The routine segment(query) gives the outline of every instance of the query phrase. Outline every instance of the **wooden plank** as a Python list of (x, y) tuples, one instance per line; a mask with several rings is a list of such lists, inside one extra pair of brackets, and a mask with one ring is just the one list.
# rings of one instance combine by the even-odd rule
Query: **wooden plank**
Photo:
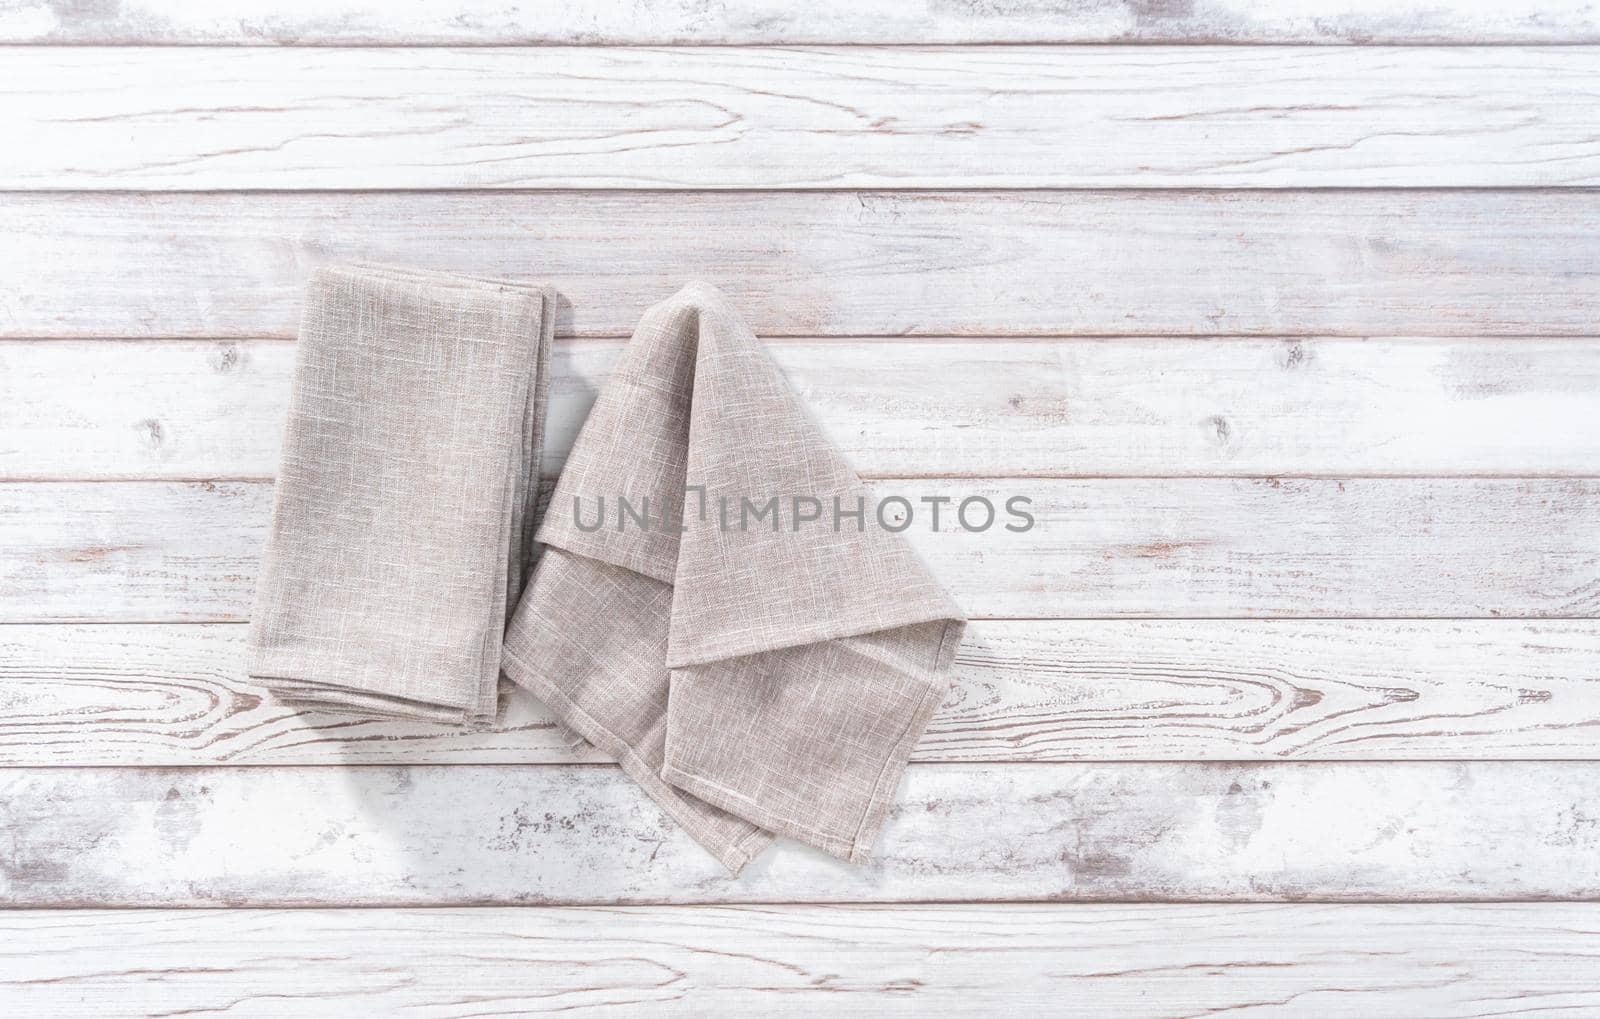
[[(1600, 431), (1572, 423), (1600, 419), (1600, 339), (1442, 338), (1204, 340), (1119, 338), (1038, 341), (776, 341), (771, 351), (826, 431), (865, 476), (1107, 476), (1591, 474), (1600, 462)], [(0, 341), (0, 479), (269, 479), (275, 471), (293, 358), (293, 345), (271, 340), (247, 341)], [(562, 342), (555, 347), (545, 473), (555, 476), (621, 346), (611, 342)]]
[(1600, 89), (1600, 51), (1585, 47), (1477, 48), (985, 47), (965, 48), (677, 49), (599, 48), (438, 50), (289, 48), (222, 49), (21, 47), (0, 52), (0, 136), (21, 140), (0, 163), (0, 188), (134, 190), (526, 188), (630, 188), (1490, 187), (1595, 185), (1600, 182), (1595, 95)]
[[(966, 481), (934, 479), (873, 484), (881, 502), (896, 496), (911, 503), (912, 521), (905, 533), (968, 613), (979, 618), (1178, 616), (1201, 617), (1590, 617), (1600, 610), (1600, 481), (1592, 479), (1195, 479), (1159, 479)], [(112, 482), (0, 484), (0, 622), (237, 621), (246, 618), (270, 509), (271, 485), (255, 482)], [(983, 531), (964, 530), (951, 516), (960, 501), (982, 498), (995, 506), (997, 523)], [(1027, 497), (1034, 524), (1021, 534), (1004, 528), (1026, 525), (1003, 509), (1014, 497)], [(896, 526), (905, 506), (889, 502), (884, 520)], [(934, 532), (930, 500), (947, 499)], [(973, 527), (985, 523), (981, 503), (967, 510)]]
[(1172, 5), (1123, 0), (1086, 4), (1062, 0), (1028, 5), (908, 3), (892, 0), (815, 0), (802, 8), (776, 0), (748, 0), (710, 5), (689, 0), (589, 0), (579, 9), (537, 4), (509, 7), (497, 0), (465, 0), (400, 7), (367, 0), (189, 0), (185, 3), (126, 0), (111, 7), (63, 3), (52, 0), (6, 0), (0, 4), (0, 43), (227, 45), (804, 44), (872, 44), (1110, 42), (1183, 43), (1571, 43), (1600, 41), (1600, 20), (1588, 0), (1547, 0), (1511, 6), (1489, 0), (1353, 0), (1259, 4), (1230, 0), (1206, 0)]
[(1600, 191), (1508, 191), (1133, 192), (667, 193), (4, 194), (0, 204), (0, 335), (22, 337), (136, 336), (230, 338), (294, 335), (301, 289), (313, 265), (363, 259), (550, 280), (566, 295), (557, 326), (564, 335), (627, 337), (644, 309), (695, 277), (722, 286), (760, 336), (959, 335), (1593, 335), (1600, 306)]
[[(1195, 760), (1594, 759), (1600, 718), (1600, 621), (1416, 621), (1047, 620), (974, 622), (958, 654), (950, 692), (913, 758), (921, 762)], [(568, 763), (605, 757), (572, 755), (543, 707), (513, 686), (502, 691), (502, 718), (488, 731), (286, 708), (242, 676), (244, 625), (48, 625), (0, 626), (0, 686), (6, 693), (0, 720), (0, 766), (115, 766)]]
[(0, 621), (28, 621), (5, 618), (14, 614), (49, 619), (90, 618), (160, 620), (168, 614), (174, 599), (192, 608), (177, 610), (184, 619), (243, 618), (253, 595), (255, 570), (271, 508), (270, 486), (256, 484), (115, 485), (0, 485), (0, 601), (8, 605)]
[(493, 0), (466, 0), (399, 8), (366, 0), (276, 0), (268, 6), (254, 0), (169, 3), (129, 0), (108, 8), (37, 0), (8, 0), (0, 5), (0, 42), (113, 45), (518, 45), (1085, 43), (1571, 43), (1600, 41), (1600, 20), (1585, 0), (1546, 0), (1512, 7), (1483, 0), (1345, 0), (1339, 3), (1243, 3), (1238, 0), (1206, 0), (1178, 5), (1155, 5), (1129, 0), (1084, 5), (1063, 0), (1026, 6), (909, 4), (886, 0), (818, 0), (802, 9), (774, 0), (746, 0), (709, 6), (689, 0), (591, 0), (578, 11), (539, 5), (508, 7)]
[(1074, 1013), (1148, 1019), (1229, 1011), (1361, 1019), (1377, 1015), (1477, 1018), (1490, 1008), (1530, 1016), (1570, 1015), (1600, 1009), (1591, 974), (1600, 933), (1600, 906), (1568, 903), (1473, 904), (1059, 905), (768, 906), (314, 910), (10, 911), (0, 915), (0, 995), (21, 1015), (278, 1015), (289, 1004), (300, 1015), (401, 1014), (428, 1017), (642, 1009), (665, 1015), (750, 1014), (801, 1016), (844, 1012), (917, 1016), (1047, 1012), (1069, 1000)]
[(784, 841), (732, 879), (614, 766), (0, 769), (0, 902), (7, 906), (398, 905), (1061, 900), (1261, 901), (1276, 900), (1591, 899), (1600, 893), (1600, 762), (1212, 763), (913, 765), (870, 864), (854, 866)]

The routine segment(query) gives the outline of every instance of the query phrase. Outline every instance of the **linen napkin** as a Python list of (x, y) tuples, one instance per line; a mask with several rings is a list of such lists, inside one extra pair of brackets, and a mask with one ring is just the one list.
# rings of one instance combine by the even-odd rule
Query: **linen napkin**
[(528, 567), (554, 310), (553, 294), (539, 287), (375, 266), (357, 266), (317, 271), (307, 290), (272, 520), (250, 630), (247, 672), (286, 702), (456, 723), (489, 719), (495, 715), (501, 646), (509, 606), (515, 606)]
[(778, 833), (856, 862), (867, 859), (910, 754), (947, 688), (947, 672), (965, 624), (958, 609), (899, 534), (878, 526), (872, 495), (813, 423), (760, 342), (718, 292), (696, 283), (647, 312), (585, 424), (556, 488), (537, 538), (547, 546), (505, 635), (504, 674), (543, 700), (574, 733), (607, 752), (698, 840), (735, 873)]

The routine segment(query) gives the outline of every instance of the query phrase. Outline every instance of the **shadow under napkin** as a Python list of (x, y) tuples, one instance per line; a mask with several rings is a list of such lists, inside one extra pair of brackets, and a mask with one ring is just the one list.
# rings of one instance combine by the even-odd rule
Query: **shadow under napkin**
[(779, 833), (856, 862), (867, 859), (911, 751), (946, 692), (948, 670), (965, 624), (959, 610), (900, 535), (876, 526), (873, 498), (835, 448), (820, 433), (759, 341), (717, 291), (695, 283), (647, 312), (576, 442), (537, 537), (546, 547), (504, 639), (504, 674), (542, 699), (571, 730), (613, 756), (692, 835), (735, 873)]

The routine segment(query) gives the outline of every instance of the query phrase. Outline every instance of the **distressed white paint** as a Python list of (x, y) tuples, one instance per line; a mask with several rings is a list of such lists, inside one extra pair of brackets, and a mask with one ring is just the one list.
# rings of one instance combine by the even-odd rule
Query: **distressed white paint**
[[(896, 495), (913, 503), (913, 523), (904, 533), (972, 617), (1024, 618), (1146, 616), (1229, 617), (1316, 616), (1472, 617), (1477, 616), (1590, 617), (1600, 605), (1600, 482), (1590, 479), (1134, 479), (923, 480), (873, 483), (880, 500)], [(270, 510), (271, 485), (257, 482), (0, 483), (0, 622), (83, 621), (237, 621), (248, 613)], [(977, 496), (997, 507), (996, 525), (977, 533), (952, 523), (952, 507)], [(1020, 534), (1003, 528), (1024, 525), (1002, 509), (1014, 497), (1028, 498), (1034, 525)], [(932, 530), (932, 499), (943, 498), (940, 529)], [(968, 519), (981, 523), (981, 509), (972, 507)], [(890, 503), (886, 519), (904, 508)]]
[[(559, 765), (548, 717), (525, 699), (489, 734), (282, 711), (239, 677), (241, 625), (0, 626), (0, 887), (8, 905), (996, 900), (992, 906), (0, 913), (0, 1011), (66, 1014), (403, 1010), (421, 1015), (588, 1009), (951, 1012), (1074, 1008), (1110, 1014), (1571, 1015), (1594, 1009), (1592, 906), (1022, 905), (1012, 899), (1600, 898), (1595, 611), (1600, 559), (1593, 431), (1600, 202), (1593, 190), (1369, 191), (1349, 187), (1593, 183), (1595, 62), (1590, 50), (1005, 49), (368, 51), (6, 50), (0, 183), (37, 188), (265, 188), (262, 194), (0, 193), (0, 334), (25, 340), (0, 345), (0, 476), (15, 480), (266, 478), (272, 471), (300, 289), (312, 265), (353, 257), (552, 279), (564, 289), (563, 334), (623, 337), (644, 307), (692, 276), (726, 287), (774, 347), (797, 389), (868, 474), (1080, 475), (1044, 482), (1050, 529), (1014, 546), (921, 535), (923, 551), (974, 612), (1013, 615), (1577, 615), (1577, 620), (992, 619), (975, 624), (875, 865), (862, 871), (786, 846), (730, 882), (611, 767)], [(479, 3), (380, 10), (361, 0), (96, 5), (0, 0), (0, 41), (396, 43), (867, 43), (1063, 41), (1600, 42), (1592, 4), (1385, 3), (929, 5), (603, 2), (577, 10)], [(12, 484), (0, 489), (0, 616), (10, 619), (239, 619), (248, 603), (269, 487), (261, 484)], [(553, 466), (617, 347), (609, 343), (559, 348)], [(628, 189), (1090, 186), (1084, 191), (664, 193)], [(569, 192), (297, 193), (292, 189), (440, 186), (601, 189)], [(1332, 191), (1137, 191), (1126, 187), (1329, 187)], [(77, 343), (94, 337), (191, 337), (195, 343)], [(1297, 473), (1327, 481), (1230, 481), (1208, 476)], [(328, 767), (354, 763), (480, 762), (481, 767)], [(1359, 475), (1511, 474), (1488, 482)]]
[(1242, 905), (766, 906), (333, 910), (12, 911), (0, 913), (0, 996), (24, 1015), (85, 1016), (225, 1013), (230, 1016), (401, 1014), (423, 1017), (647, 1011), (653, 1015), (968, 1015), (1054, 1012), (1138, 1019), (1221, 1013), (1361, 1019), (1393, 1014), (1466, 1019), (1509, 1010), (1520, 1016), (1568, 1017), (1600, 1009), (1592, 975), (1600, 930), (1600, 905), (1544, 904)]
[(912, 765), (870, 864), (852, 865), (784, 841), (732, 878), (616, 768), (608, 765), (367, 768), (0, 769), (0, 902), (9, 905), (405, 905), (977, 900), (1590, 899), (1600, 895), (1600, 762), (1498, 762)]
[(0, 136), (14, 140), (0, 164), (0, 186), (31, 189), (687, 188), (1398, 187), (1595, 185), (1600, 182), (1595, 96), (1600, 90), (1600, 49), (1586, 47), (1354, 48), (1118, 47), (579, 49), (242, 49), (22, 47), (0, 50)]
[(800, 6), (782, 0), (740, 0), (713, 4), (698, 0), (592, 0), (578, 6), (537, 4), (508, 6), (499, 0), (460, 0), (411, 6), (364, 0), (130, 0), (106, 5), (57, 0), (0, 0), (0, 41), (25, 43), (301, 45), (548, 44), (978, 43), (1019, 42), (1571, 43), (1600, 41), (1600, 18), (1588, 0), (1546, 0), (1513, 6), (1487, 0), (1280, 0), (1267, 4), (1236, 0), (1160, 3), (1137, 0), (1051, 0), (1041, 3), (957, 4), (892, 0), (819, 0)]
[(759, 336), (955, 335), (1594, 335), (1600, 302), (1600, 191), (1515, 191), (658, 193), (0, 194), (0, 336), (292, 337), (306, 278), (316, 264), (356, 259), (552, 281), (563, 293), (557, 329), (567, 335), (627, 337), (644, 309), (697, 277), (723, 288)]
[[(1600, 429), (1574, 428), (1572, 422), (1600, 419), (1600, 340), (1529, 338), (1231, 339), (1117, 338), (1044, 341), (775, 341), (770, 349), (813, 415), (861, 473), (870, 476), (1203, 476), (1265, 474), (1589, 474), (1600, 461)], [(292, 344), (270, 341), (0, 341), (0, 477), (23, 480), (270, 478), (275, 471), (294, 355)], [(615, 342), (561, 342), (555, 348), (544, 473), (555, 476), (620, 348)]]
[[(913, 757), (919, 761), (1591, 759), (1600, 722), (1600, 622), (1579, 621), (1438, 621), (1024, 620), (973, 622), (958, 652), (949, 693)], [(243, 677), (245, 626), (238, 624), (0, 625), (0, 766), (117, 766), (563, 763), (604, 758), (572, 755), (549, 714), (528, 695), (507, 684), (498, 726), (486, 731), (284, 707)]]

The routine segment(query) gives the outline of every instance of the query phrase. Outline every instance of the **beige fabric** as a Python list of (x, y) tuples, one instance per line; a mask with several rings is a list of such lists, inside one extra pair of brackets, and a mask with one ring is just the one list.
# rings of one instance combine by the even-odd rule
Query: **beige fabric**
[[(964, 625), (959, 611), (900, 536), (875, 526), (872, 498), (840, 454), (822, 437), (760, 343), (716, 290), (696, 284), (648, 311), (579, 436), (537, 537), (547, 546), (505, 638), (503, 672), (545, 701), (571, 730), (609, 753), (689, 832), (735, 872), (778, 833), (856, 862), (867, 858), (911, 751), (947, 688), (947, 672)], [(771, 515), (750, 519), (776, 497)]]
[(270, 531), (251, 626), (247, 671), (287, 702), (455, 722), (491, 719), (495, 714), (499, 661), (508, 606), (515, 606), (531, 553), (532, 495), (536, 490), (554, 297), (542, 288), (378, 267), (320, 270), (309, 283)]

